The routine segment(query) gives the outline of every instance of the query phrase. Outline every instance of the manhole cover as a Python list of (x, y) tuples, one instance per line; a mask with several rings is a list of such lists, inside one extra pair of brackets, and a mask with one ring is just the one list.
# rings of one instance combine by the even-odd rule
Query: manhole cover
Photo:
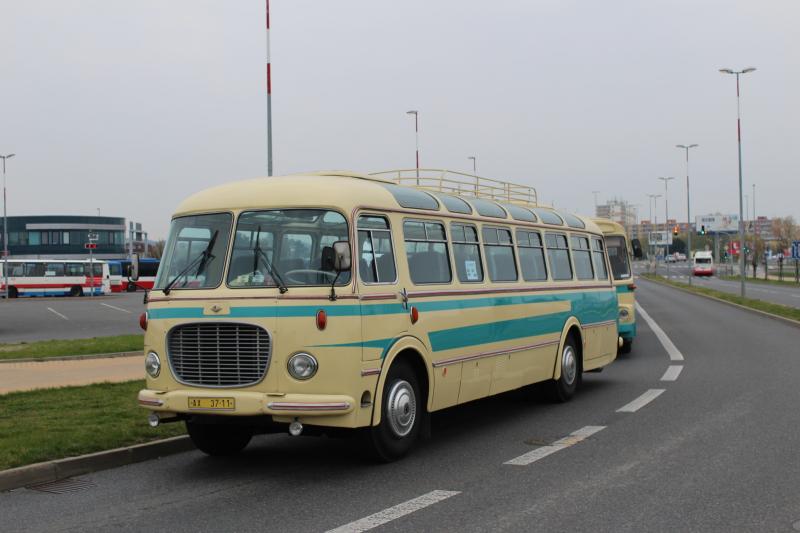
[(66, 478), (61, 480), (28, 486), (28, 489), (46, 493), (61, 494), (72, 493), (87, 490), (96, 486), (95, 484), (89, 481), (73, 478)]

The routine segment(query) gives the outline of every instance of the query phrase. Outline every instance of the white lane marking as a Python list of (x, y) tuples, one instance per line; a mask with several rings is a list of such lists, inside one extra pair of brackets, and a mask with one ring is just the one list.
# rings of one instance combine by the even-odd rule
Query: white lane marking
[(70, 320), (66, 316), (53, 309), (54, 308), (47, 307), (48, 310), (65, 320)]
[(660, 381), (676, 381), (680, 374), (683, 368), (683, 365), (670, 365), (665, 372)]
[(641, 306), (637, 301), (636, 306), (637, 312), (642, 316), (649, 326), (654, 332), (672, 361), (683, 361), (684, 359), (683, 355), (675, 346), (669, 338), (664, 332)]
[(634, 400), (633, 401), (618, 409), (617, 412), (635, 412), (649, 403), (663, 393), (666, 389), (650, 389)]
[(101, 303), (100, 305), (126, 313), (131, 314), (131, 311), (105, 303)]
[(424, 508), (461, 493), (458, 491), (435, 490), (408, 501), (399, 504), (361, 519), (330, 530), (325, 533), (355, 533), (367, 531)]
[(568, 436), (558, 440), (547, 446), (542, 446), (515, 458), (505, 462), (504, 464), (523, 466), (528, 465), (552, 454), (556, 452), (574, 445), (584, 440), (590, 436), (604, 429), (607, 426), (587, 426), (572, 433)]

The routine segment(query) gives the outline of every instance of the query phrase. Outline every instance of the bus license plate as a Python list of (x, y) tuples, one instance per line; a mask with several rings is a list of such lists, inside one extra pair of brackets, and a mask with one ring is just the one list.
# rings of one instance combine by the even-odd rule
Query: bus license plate
[(211, 398), (207, 397), (201, 398), (193, 397), (189, 397), (188, 401), (189, 405), (188, 404), (189, 409), (223, 410), (235, 410), (235, 398)]

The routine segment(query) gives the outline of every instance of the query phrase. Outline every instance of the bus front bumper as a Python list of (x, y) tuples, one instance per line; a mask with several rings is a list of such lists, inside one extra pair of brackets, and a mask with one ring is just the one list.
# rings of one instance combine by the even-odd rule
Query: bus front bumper
[(273, 394), (251, 392), (216, 390), (191, 391), (187, 390), (163, 391), (144, 389), (139, 392), (138, 402), (141, 407), (157, 412), (188, 414), (213, 414), (235, 416), (272, 415), (278, 417), (317, 416), (335, 416), (349, 414), (354, 410), (355, 401), (351, 397), (343, 395)]
[(633, 340), (636, 336), (636, 323), (623, 324), (619, 324), (618, 329), (619, 336), (626, 340)]

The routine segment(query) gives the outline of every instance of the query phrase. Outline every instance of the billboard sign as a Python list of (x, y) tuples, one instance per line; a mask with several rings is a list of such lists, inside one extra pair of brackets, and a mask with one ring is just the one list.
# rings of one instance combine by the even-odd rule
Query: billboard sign
[(717, 214), (715, 215), (706, 215), (696, 216), (695, 222), (696, 228), (699, 230), (704, 225), (706, 232), (716, 233), (727, 232), (738, 232), (739, 218), (738, 214), (729, 214), (727, 215)]
[(669, 231), (655, 231), (649, 233), (649, 245), (654, 246), (660, 246), (671, 245), (673, 244), (672, 237), (672, 233)]

